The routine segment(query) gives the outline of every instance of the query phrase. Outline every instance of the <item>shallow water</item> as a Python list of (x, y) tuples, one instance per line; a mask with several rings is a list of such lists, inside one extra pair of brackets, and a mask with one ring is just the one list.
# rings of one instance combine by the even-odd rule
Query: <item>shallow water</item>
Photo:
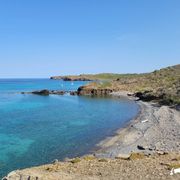
[(116, 130), (121, 127), (132, 118), (137, 115), (138, 109), (138, 105), (134, 102), (127, 100), (120, 100), (108, 98), (100, 98), (82, 97), (66, 95), (62, 96), (55, 95), (45, 96), (41, 96), (28, 94), (24, 95), (17, 92), (44, 89), (59, 90), (57, 89), (68, 90), (76, 90), (81, 85), (82, 85), (88, 82), (67, 82), (44, 79), (10, 79), (8, 80), (0, 80), (0, 177), (13, 170), (16, 169), (39, 165), (51, 162), (55, 159), (62, 159), (66, 157), (73, 157), (82, 155), (91, 151), (99, 141), (112, 134)]

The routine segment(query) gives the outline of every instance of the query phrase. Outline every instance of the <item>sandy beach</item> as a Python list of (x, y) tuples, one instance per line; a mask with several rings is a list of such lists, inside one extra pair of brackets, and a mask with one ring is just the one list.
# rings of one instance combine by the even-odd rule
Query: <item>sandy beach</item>
[[(104, 157), (113, 158), (119, 155), (124, 154), (128, 154), (132, 152), (142, 152), (147, 154), (151, 154), (155, 152), (180, 152), (180, 112), (167, 106), (158, 106), (157, 104), (148, 102), (136, 101), (140, 107), (140, 112), (136, 118), (130, 121), (130, 123), (124, 128), (119, 129), (113, 137), (109, 137), (104, 140), (98, 144), (99, 150), (94, 154), (98, 157)], [(129, 98), (126, 92), (113, 93), (113, 96), (120, 98), (125, 97)], [(130, 97), (132, 100), (134, 99)]]

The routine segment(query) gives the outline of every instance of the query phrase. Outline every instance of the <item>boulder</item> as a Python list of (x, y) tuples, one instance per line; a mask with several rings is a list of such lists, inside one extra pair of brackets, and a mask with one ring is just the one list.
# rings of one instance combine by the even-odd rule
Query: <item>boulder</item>
[(137, 148), (140, 150), (145, 150), (146, 148), (140, 145), (137, 145)]
[(117, 159), (129, 160), (129, 159), (131, 155), (132, 154), (119, 154), (114, 158)]

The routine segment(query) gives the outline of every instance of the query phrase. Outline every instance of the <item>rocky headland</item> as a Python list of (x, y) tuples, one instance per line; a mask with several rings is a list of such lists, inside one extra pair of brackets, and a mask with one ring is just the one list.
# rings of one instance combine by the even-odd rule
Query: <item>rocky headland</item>
[(141, 74), (111, 74), (104, 76), (101, 75), (99, 81), (93, 82), (79, 88), (78, 90), (78, 94), (83, 95), (87, 94), (90, 95), (102, 94), (106, 95), (111, 93), (114, 92), (130, 92), (129, 95), (136, 97), (143, 101), (150, 102), (155, 102), (160, 104), (161, 105), (175, 106), (178, 110), (180, 106), (180, 65), (175, 65), (177, 66), (173, 66), (169, 67), (149, 73)]
[(107, 95), (113, 92), (118, 92), (125, 91), (130, 92), (130, 95), (137, 97), (141, 100), (149, 102), (150, 101), (157, 102), (162, 105), (175, 106), (173, 107), (179, 108), (180, 106), (180, 64), (173, 66), (154, 71), (150, 73), (136, 74), (116, 74), (106, 73), (91, 75), (92, 74), (87, 74), (75, 76), (55, 76), (50, 78), (52, 79), (68, 81), (93, 81), (84, 86), (80, 87), (77, 91), (78, 95)]
[(88, 77), (84, 75), (80, 75), (78, 76), (54, 76), (49, 78), (55, 80), (72, 81), (91, 81), (95, 79)]

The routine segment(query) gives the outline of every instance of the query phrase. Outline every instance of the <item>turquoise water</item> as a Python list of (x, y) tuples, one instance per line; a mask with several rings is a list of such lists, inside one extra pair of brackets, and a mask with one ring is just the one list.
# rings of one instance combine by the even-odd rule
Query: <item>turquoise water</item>
[(2, 80), (1, 78), (0, 83), (0, 177), (13, 170), (42, 164), (51, 162), (55, 159), (62, 159), (66, 157), (72, 157), (79, 156), (92, 151), (96, 144), (107, 136), (112, 134), (117, 129), (122, 126), (136, 115), (138, 111), (138, 107), (136, 103), (128, 100), (120, 100), (108, 98), (100, 98), (82, 97), (66, 95), (62, 96), (53, 95), (47, 96), (41, 96), (28, 94), (24, 95), (17, 92), (44, 89), (59, 90), (57, 89), (70, 90), (76, 90), (81, 85), (85, 84), (87, 82), (67, 82), (44, 79), (12, 79)]

